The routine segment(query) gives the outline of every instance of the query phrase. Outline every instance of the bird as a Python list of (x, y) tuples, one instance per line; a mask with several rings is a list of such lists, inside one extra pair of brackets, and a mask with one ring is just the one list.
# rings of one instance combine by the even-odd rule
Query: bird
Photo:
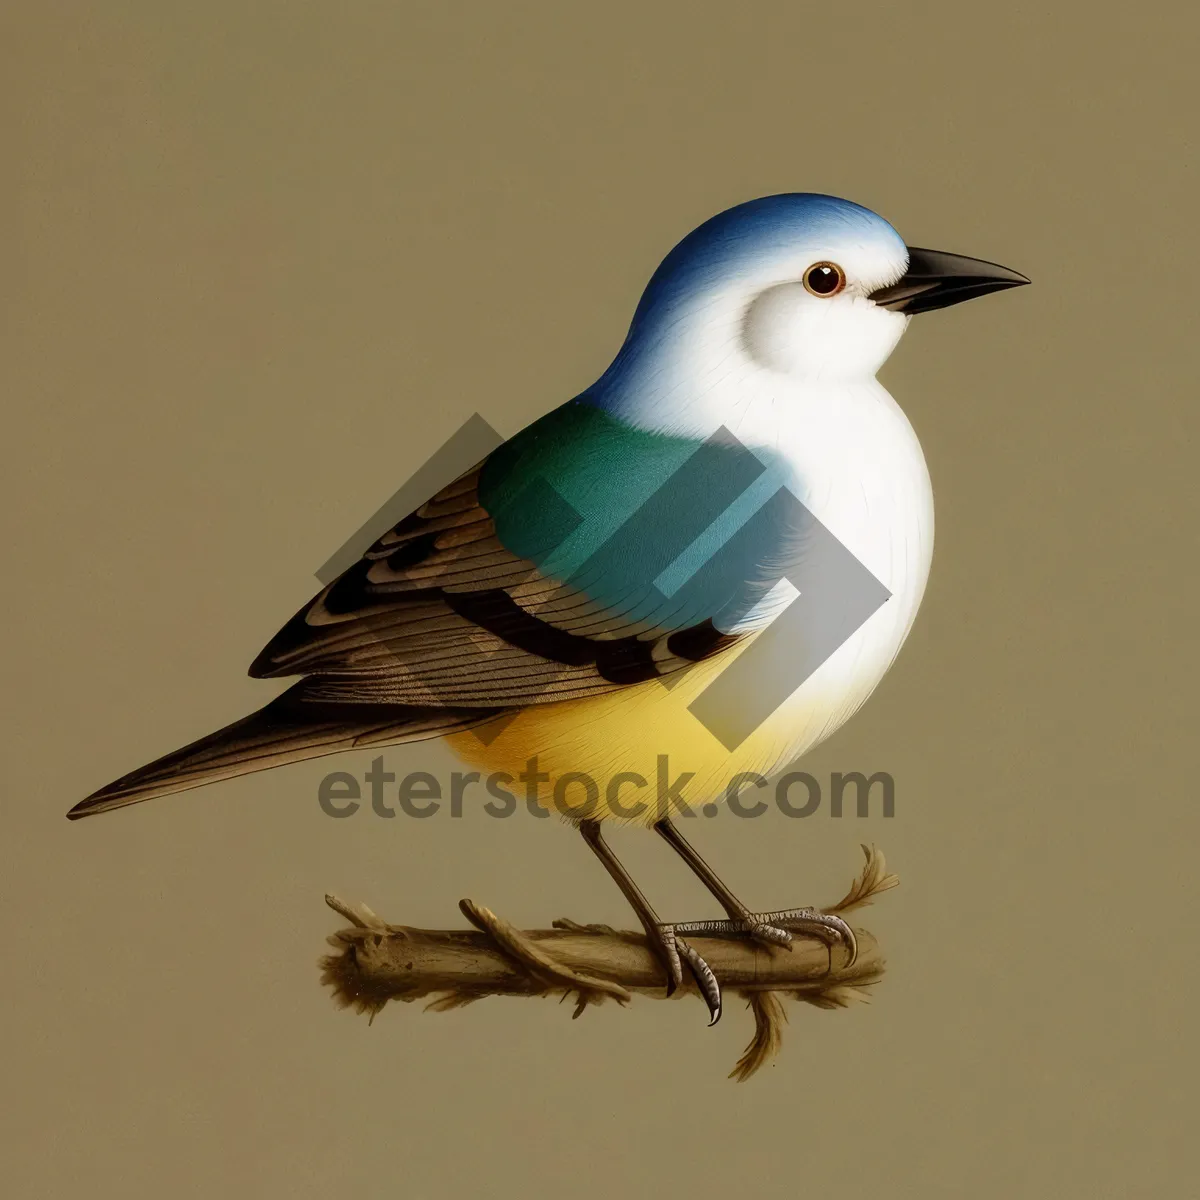
[[(285, 624), (249, 667), (252, 678), (298, 680), (258, 711), (108, 784), (70, 809), (72, 820), (252, 772), (333, 753), (443, 738), (462, 761), (506, 780), (524, 779), (529, 797), (547, 805), (573, 785), (586, 802), (562, 811), (627, 898), (673, 993), (689, 971), (715, 1023), (721, 1012), (720, 983), (686, 936), (714, 930), (785, 948), (796, 933), (856, 951), (850, 926), (810, 908), (756, 914), (723, 882), (677, 826), (693, 805), (731, 796), (729, 780), (765, 777), (794, 762), (841, 726), (869, 697), (893, 662), (914, 623), (930, 571), (934, 532), (933, 490), (919, 440), (904, 412), (876, 377), (914, 316), (1031, 282), (1023, 274), (984, 260), (909, 246), (886, 220), (856, 202), (796, 191), (747, 200), (706, 220), (671, 249), (651, 276), (614, 360), (595, 383), (523, 429), (385, 533)], [(610, 823), (650, 827), (673, 848), (728, 915), (720, 921), (664, 922), (603, 835)], [(828, 559), (813, 548), (826, 532), (877, 587), (869, 604), (835, 588), (824, 606), (838, 637), (813, 658), (827, 632), (793, 620), (767, 655), (754, 656), (798, 602), (794, 578), (818, 590)], [(720, 680), (740, 663), (786, 660), (790, 647), (813, 660), (747, 725), (747, 691), (720, 699)], [(682, 773), (650, 804), (629, 802), (638, 786), (663, 783), (664, 762)], [(698, 719), (704, 696), (715, 697), (716, 719)]]

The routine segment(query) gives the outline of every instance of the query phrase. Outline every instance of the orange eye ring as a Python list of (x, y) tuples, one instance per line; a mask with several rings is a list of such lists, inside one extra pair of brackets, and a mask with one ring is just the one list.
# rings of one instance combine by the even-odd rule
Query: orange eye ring
[(806, 271), (803, 281), (806, 291), (819, 298), (829, 298), (839, 293), (846, 285), (845, 271), (836, 263), (824, 261), (815, 264)]

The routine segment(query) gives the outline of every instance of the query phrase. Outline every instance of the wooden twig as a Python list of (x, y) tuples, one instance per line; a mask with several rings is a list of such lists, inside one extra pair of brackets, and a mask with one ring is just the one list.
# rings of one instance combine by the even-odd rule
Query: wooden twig
[[(429, 1000), (427, 1007), (439, 1012), (462, 1006), (490, 995), (575, 996), (575, 1018), (589, 1005), (611, 1000), (626, 1005), (635, 992), (660, 999), (665, 996), (665, 974), (642, 934), (560, 920), (550, 929), (520, 931), (481, 905), (464, 899), (459, 906), (475, 930), (424, 930), (388, 924), (368, 908), (327, 896), (326, 903), (351, 923), (328, 939), (336, 952), (321, 959), (322, 977), (339, 1004), (374, 1017), (390, 1000)], [(779, 1051), (786, 1014), (780, 999), (785, 996), (824, 1008), (847, 1007), (882, 977), (884, 965), (878, 944), (869, 932), (855, 927), (859, 957), (850, 965), (844, 948), (797, 936), (790, 950), (763, 946), (740, 937), (688, 936), (688, 941), (712, 967), (725, 990), (744, 996), (755, 1016), (755, 1035), (730, 1076), (745, 1081)], [(861, 907), (898, 883), (878, 850), (863, 845), (866, 863), (845, 897), (825, 913), (842, 915)], [(676, 996), (698, 994), (689, 976)]]

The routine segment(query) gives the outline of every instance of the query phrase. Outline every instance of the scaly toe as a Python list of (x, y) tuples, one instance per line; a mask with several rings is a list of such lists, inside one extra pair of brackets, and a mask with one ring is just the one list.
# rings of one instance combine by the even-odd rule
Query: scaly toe
[(667, 924), (660, 924), (657, 929), (659, 943), (657, 949), (664, 966), (667, 976), (666, 995), (671, 997), (682, 983), (683, 978), (681, 957), (675, 927)]
[(686, 963), (708, 1008), (710, 1016), (709, 1026), (714, 1025), (720, 1018), (722, 1010), (722, 1000), (720, 984), (710, 966), (689, 944), (678, 937), (677, 926), (664, 924), (658, 927), (661, 943), (668, 966), (668, 996), (672, 995), (682, 983), (682, 964)]
[(703, 999), (708, 1007), (710, 1016), (709, 1027), (715, 1025), (720, 1019), (722, 1012), (722, 996), (719, 982), (711, 968), (703, 958), (686, 943), (679, 943), (679, 949), (683, 958), (687, 963)]
[(854, 964), (858, 954), (857, 940), (852, 928), (839, 916), (823, 913), (811, 907), (752, 915), (751, 920), (757, 925), (819, 938), (830, 946), (840, 942), (847, 948), (846, 968)]
[(758, 920), (752, 920), (747, 930), (748, 935), (755, 941), (765, 945), (781, 946), (790, 949), (793, 938), (791, 933), (786, 930), (766, 922)]

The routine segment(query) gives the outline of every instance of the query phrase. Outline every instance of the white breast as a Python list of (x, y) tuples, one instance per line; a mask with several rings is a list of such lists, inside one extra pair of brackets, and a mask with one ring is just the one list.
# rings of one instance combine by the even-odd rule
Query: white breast
[(743, 368), (723, 387), (715, 387), (683, 418), (692, 433), (707, 437), (723, 424), (748, 448), (762, 447), (780, 454), (792, 467), (790, 486), (804, 506), (891, 592), (891, 597), (815, 671), (769, 722), (771, 747), (778, 766), (790, 761), (837, 729), (870, 695), (892, 663), (914, 622), (930, 569), (934, 532), (932, 488), (919, 442), (902, 410), (877, 380), (800, 382), (777, 373)]
[(781, 763), (789, 761), (833, 732), (868, 698), (896, 657), (916, 617), (929, 574), (934, 540), (933, 492), (923, 454), (910, 422), (886, 390), (876, 381), (782, 388), (778, 376), (766, 384), (730, 428), (746, 445), (767, 444), (782, 452), (793, 466), (795, 495), (888, 590), (892, 595), (795, 693), (771, 723), (779, 735)]

